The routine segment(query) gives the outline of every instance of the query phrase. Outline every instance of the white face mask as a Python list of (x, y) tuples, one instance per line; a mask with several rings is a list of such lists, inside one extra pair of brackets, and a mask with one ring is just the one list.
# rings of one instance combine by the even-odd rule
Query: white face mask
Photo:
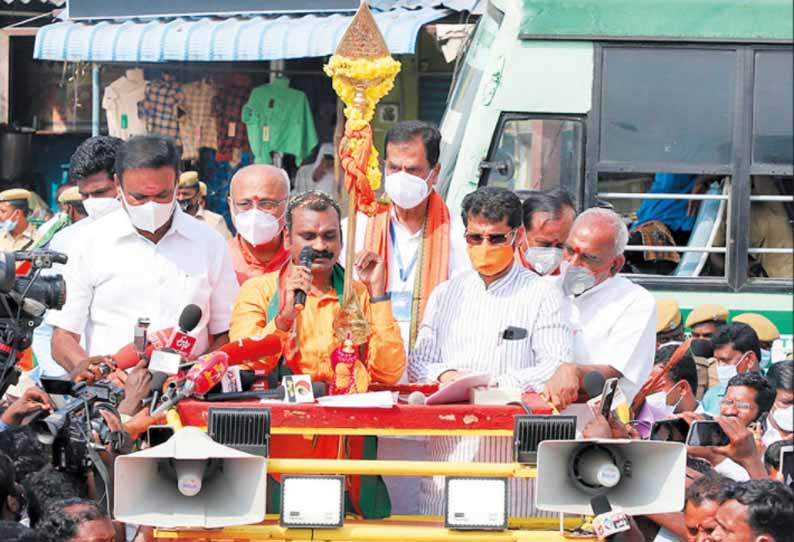
[(530, 247), (523, 253), (526, 260), (539, 275), (547, 275), (555, 271), (560, 265), (563, 255), (563, 249), (554, 247)]
[(121, 203), (117, 198), (99, 197), (92, 197), (82, 202), (89, 217), (95, 220), (112, 212), (121, 207)]
[(771, 414), (777, 426), (782, 430), (786, 432), (794, 432), (794, 407), (790, 407), (786, 408), (775, 408)]
[(428, 195), (430, 190), (426, 180), (401, 170), (385, 176), (385, 191), (393, 202), (394, 204), (403, 209), (413, 209), (423, 202)]
[(726, 386), (732, 377), (739, 373), (735, 365), (718, 365), (716, 369), (718, 379), (721, 385)]
[(126, 202), (126, 196), (122, 196), (122, 202), (131, 222), (135, 228), (152, 233), (156, 231), (166, 223), (172, 216), (174, 212), (176, 201), (176, 192), (173, 193), (172, 200), (168, 203), (161, 203), (150, 201), (144, 204), (135, 206), (131, 205)]
[(233, 217), (234, 224), (241, 236), (249, 243), (254, 246), (259, 246), (267, 243), (273, 240), (281, 230), (278, 219), (272, 215), (254, 208), (249, 210), (238, 213)]
[(675, 405), (668, 405), (667, 400), (668, 392), (662, 391), (646, 396), (645, 401), (652, 407), (658, 411), (664, 413), (669, 417), (673, 416), (677, 407), (678, 403)]
[(564, 295), (568, 296), (572, 295), (577, 296), (582, 294), (593, 287), (597, 280), (590, 270), (580, 266), (573, 266), (564, 260), (560, 265), (561, 273), (561, 287)]

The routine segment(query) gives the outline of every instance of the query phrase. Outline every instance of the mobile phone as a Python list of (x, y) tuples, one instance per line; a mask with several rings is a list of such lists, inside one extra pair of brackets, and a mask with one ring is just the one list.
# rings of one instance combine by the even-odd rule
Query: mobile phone
[(780, 459), (780, 471), (783, 476), (783, 482), (794, 490), (794, 446), (789, 445), (781, 448)]
[(44, 391), (50, 395), (70, 395), (73, 387), (73, 384), (71, 380), (67, 378), (50, 377), (42, 376), (40, 378), (40, 382)]
[(166, 425), (155, 425), (149, 427), (147, 431), (147, 440), (150, 447), (153, 447), (164, 443), (172, 437), (174, 433), (174, 429), (170, 426)]
[(608, 419), (611, 412), (613, 399), (617, 388), (618, 380), (617, 378), (610, 378), (605, 381), (601, 396), (601, 415)]
[(650, 440), (673, 442), (686, 442), (689, 429), (689, 425), (687, 421), (682, 418), (675, 418), (673, 419), (656, 421), (651, 428), (650, 436)]
[(722, 428), (717, 421), (695, 421), (690, 427), (686, 444), (692, 446), (726, 446), (730, 441)]

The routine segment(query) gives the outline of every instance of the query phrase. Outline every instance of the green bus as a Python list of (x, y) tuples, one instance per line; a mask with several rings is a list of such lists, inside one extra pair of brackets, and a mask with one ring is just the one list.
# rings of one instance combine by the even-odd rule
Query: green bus
[[(794, 8), (789, 0), (489, 0), (468, 42), (458, 66), (442, 124), (441, 178), (438, 186), (453, 212), (458, 212), (464, 195), (481, 185), (503, 186), (521, 193), (560, 185), (576, 195), (580, 210), (596, 205), (612, 206), (632, 228), (639, 216), (665, 216), (664, 208), (672, 206), (686, 236), (680, 243), (650, 244), (660, 232), (633, 232), (627, 255), (635, 263), (629, 276), (661, 298), (676, 297), (684, 315), (702, 303), (722, 303), (734, 314), (760, 311), (777, 325), (790, 352), (792, 329), (792, 220), (794, 216), (794, 129), (792, 55)], [(664, 184), (672, 178), (689, 182), (689, 186)]]

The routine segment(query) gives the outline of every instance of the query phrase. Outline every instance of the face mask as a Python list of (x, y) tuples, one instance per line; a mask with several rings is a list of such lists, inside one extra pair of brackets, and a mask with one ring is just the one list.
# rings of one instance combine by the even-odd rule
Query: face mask
[(593, 273), (589, 270), (580, 266), (573, 266), (564, 261), (561, 264), (561, 271), (562, 281), (561, 285), (563, 293), (567, 296), (573, 295), (577, 296), (582, 294), (593, 287), (596, 283), (596, 279)]
[(504, 271), (513, 260), (513, 248), (511, 244), (495, 246), (484, 243), (480, 245), (467, 245), (467, 251), (471, 261), (476, 270), (482, 275), (487, 276), (492, 276)]
[(769, 368), (772, 364), (772, 355), (771, 350), (765, 349), (761, 349), (760, 367), (765, 370)]
[(267, 243), (271, 241), (277, 236), (281, 229), (278, 220), (271, 214), (255, 209), (251, 209), (234, 215), (234, 224), (241, 236), (252, 245), (259, 246)]
[(141, 230), (153, 233), (165, 224), (170, 219), (174, 212), (176, 198), (175, 195), (170, 203), (161, 203), (150, 201), (142, 205), (135, 206), (127, 204), (125, 196), (122, 200), (123, 205), (134, 227)]
[(539, 275), (547, 275), (558, 268), (562, 259), (563, 253), (562, 249), (554, 247), (531, 247), (523, 254), (526, 260)]
[(103, 197), (103, 198), (92, 197), (85, 200), (83, 200), (83, 205), (89, 217), (95, 220), (112, 212), (121, 207), (121, 202), (116, 198)]
[(716, 369), (718, 379), (721, 385), (726, 386), (731, 378), (738, 373), (736, 366), (732, 365), (718, 365)]
[(198, 206), (196, 202), (191, 199), (187, 199), (183, 200), (178, 200), (178, 203), (182, 211), (188, 213), (193, 210), (197, 210)]
[(17, 221), (14, 221), (10, 219), (8, 219), (0, 223), (0, 229), (7, 232), (11, 232), (16, 229), (17, 225)]
[(403, 209), (413, 209), (423, 202), (429, 193), (429, 188), (426, 180), (408, 173), (402, 170), (395, 173), (387, 175), (385, 179), (385, 191), (394, 203), (394, 204)]
[(787, 408), (775, 408), (772, 412), (772, 416), (777, 426), (782, 430), (786, 432), (794, 432), (794, 407), (789, 407)]

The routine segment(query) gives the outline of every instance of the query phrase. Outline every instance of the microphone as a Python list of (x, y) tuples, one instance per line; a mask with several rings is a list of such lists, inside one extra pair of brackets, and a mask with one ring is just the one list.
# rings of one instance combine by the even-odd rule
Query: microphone
[(626, 540), (621, 533), (631, 530), (631, 525), (628, 517), (625, 513), (613, 511), (606, 495), (602, 493), (591, 498), (591, 505), (593, 512), (596, 516), (593, 520), (592, 524), (599, 541), (620, 542)]
[[(285, 389), (282, 384), (276, 388), (267, 390), (220, 393), (211, 393), (206, 395), (205, 400), (211, 402), (251, 400), (260, 400), (262, 399), (283, 401), (285, 396)], [(327, 388), (325, 382), (312, 382), (312, 390), (315, 398), (322, 397), (327, 394)]]
[(152, 412), (153, 417), (166, 411), (183, 399), (190, 396), (204, 396), (208, 391), (221, 382), (229, 366), (229, 357), (225, 352), (215, 351), (199, 357), (196, 362), (187, 373), (183, 382), (173, 395), (167, 396), (163, 402)]
[[(228, 356), (230, 366), (237, 365), (247, 362), (255, 362), (264, 357), (273, 356), (282, 353), (282, 346), (281, 341), (276, 335), (273, 334), (262, 337), (250, 337), (225, 344), (216, 351), (221, 352)], [(273, 366), (265, 369), (269, 371), (274, 367), (278, 360), (273, 360)]]
[(162, 394), (162, 388), (169, 375), (167, 373), (160, 371), (153, 371), (152, 374), (151, 387), (152, 391), (150, 409), (150, 413), (154, 412)]
[[(123, 370), (133, 367), (142, 359), (134, 343), (129, 343), (123, 347), (113, 355), (111, 356), (119, 368)], [(150, 358), (154, 350), (165, 348), (168, 343), (174, 331), (174, 327), (169, 327), (156, 332), (147, 334), (149, 343), (145, 348), (143, 353), (145, 358)]]
[[(312, 247), (306, 246), (301, 251), (299, 255), (299, 265), (307, 268), (311, 270), (312, 263), (315, 257), (315, 253)], [(296, 288), (294, 295), (294, 300), (295, 308), (300, 311), (304, 308), (306, 301), (307, 294), (302, 290)]]
[(606, 380), (603, 375), (596, 371), (585, 373), (583, 380), (583, 386), (589, 398), (596, 397), (602, 393)]
[(201, 308), (194, 304), (189, 304), (183, 310), (179, 318), (178, 326), (173, 332), (167, 344), (166, 349), (179, 353), (184, 358), (189, 358), (197, 339), (189, 334), (199, 323), (202, 317), (202, 312)]

